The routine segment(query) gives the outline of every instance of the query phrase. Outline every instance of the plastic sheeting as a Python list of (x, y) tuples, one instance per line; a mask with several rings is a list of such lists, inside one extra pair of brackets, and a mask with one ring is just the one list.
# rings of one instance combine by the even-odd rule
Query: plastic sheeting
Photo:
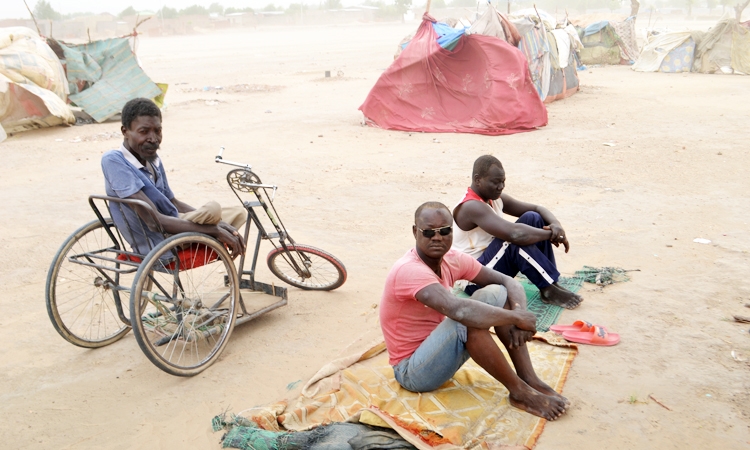
[(7, 134), (35, 128), (54, 126), (66, 123), (75, 123), (75, 118), (66, 103), (68, 88), (62, 65), (56, 55), (43, 39), (30, 29), (22, 27), (0, 28), (0, 129), (0, 142)]
[(136, 97), (153, 98), (162, 93), (161, 89), (152, 81), (138, 65), (127, 38), (114, 38), (75, 46), (61, 43), (65, 53), (68, 69), (69, 83), (74, 84), (79, 81), (91, 82), (91, 86), (70, 95), (70, 99), (98, 122), (102, 122), (119, 113), (126, 102)]
[(601, 21), (589, 25), (584, 29), (583, 34), (584, 37), (592, 35), (598, 33), (609, 25), (609, 21)]
[(525, 57), (518, 49), (497, 38), (481, 35), (464, 35), (452, 51), (441, 48), (436, 41), (436, 34), (432, 26), (433, 18), (426, 14), (412, 42), (380, 77), (360, 108), (369, 125), (395, 130), (437, 132), (461, 132), (491, 135), (501, 135), (533, 130), (547, 124), (547, 112), (533, 85)]
[(464, 35), (466, 28), (454, 28), (444, 23), (438, 22), (432, 23), (434, 31), (437, 35), (437, 43), (443, 48), (450, 50), (454, 48), (460, 38)]

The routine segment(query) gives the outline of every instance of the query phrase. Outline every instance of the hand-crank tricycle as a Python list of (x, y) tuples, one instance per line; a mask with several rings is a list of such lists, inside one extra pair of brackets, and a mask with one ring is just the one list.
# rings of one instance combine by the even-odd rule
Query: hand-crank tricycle
[[(46, 303), (49, 316), (58, 333), (73, 345), (97, 349), (119, 340), (132, 328), (139, 346), (156, 366), (172, 375), (191, 376), (198, 374), (216, 361), (227, 343), (234, 326), (248, 321), (287, 303), (287, 288), (254, 280), (261, 240), (269, 240), (274, 247), (267, 256), (267, 264), (273, 274), (288, 284), (304, 289), (333, 290), (345, 283), (347, 273), (342, 262), (325, 251), (295, 242), (288, 233), (273, 204), (276, 186), (263, 184), (249, 165), (223, 160), (223, 147), (214, 162), (236, 166), (227, 175), (227, 182), (247, 211), (248, 217), (244, 229), (244, 238), (247, 243), (252, 224), (258, 229), (253, 254), (242, 253), (237, 266), (224, 245), (212, 237), (201, 233), (167, 234), (160, 225), (155, 212), (147, 203), (137, 200), (94, 195), (89, 197), (89, 203), (97, 219), (81, 227), (64, 242), (51, 264), (46, 282)], [(128, 230), (119, 230), (108, 216), (115, 208), (121, 213), (136, 206), (146, 209), (164, 239), (151, 245), (148, 252), (129, 251), (124, 235), (132, 236), (133, 226), (146, 235), (147, 223), (127, 223)], [(248, 308), (245, 301), (249, 294), (268, 294), (278, 299), (257, 309)], [(274, 230), (269, 233), (261, 220), (258, 209), (268, 218)], [(243, 270), (250, 255), (250, 270)], [(242, 200), (250, 194), (250, 200)]]

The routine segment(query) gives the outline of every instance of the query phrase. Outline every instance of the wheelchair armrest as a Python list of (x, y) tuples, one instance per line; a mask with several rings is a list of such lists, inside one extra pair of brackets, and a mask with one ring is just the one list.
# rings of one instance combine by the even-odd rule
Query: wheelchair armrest
[(158, 230), (154, 230), (162, 233), (166, 237), (167, 235), (162, 226), (154, 209), (147, 203), (141, 200), (106, 196), (102, 195), (89, 195), (89, 204), (99, 220), (104, 224), (104, 218), (95, 204), (95, 200), (101, 200), (105, 202), (106, 205), (109, 202), (124, 204), (130, 206), (138, 206), (143, 208), (149, 214), (152, 219), (154, 224), (158, 225)]

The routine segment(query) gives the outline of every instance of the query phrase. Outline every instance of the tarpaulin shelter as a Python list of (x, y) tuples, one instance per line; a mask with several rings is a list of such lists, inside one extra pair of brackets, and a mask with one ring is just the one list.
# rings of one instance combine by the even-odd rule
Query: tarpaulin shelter
[(635, 16), (631, 16), (623, 21), (604, 20), (592, 23), (584, 27), (577, 27), (584, 48), (579, 52), (582, 64), (608, 64), (612, 65), (623, 64), (629, 64), (638, 58), (639, 52), (635, 31)]
[(0, 141), (4, 140), (7, 134), (35, 128), (76, 123), (76, 118), (69, 104), (77, 106), (99, 123), (118, 115), (126, 102), (136, 97), (161, 98), (166, 90), (166, 85), (162, 88), (153, 82), (140, 67), (130, 46), (129, 36), (77, 45), (69, 44), (50, 38), (45, 39), (29, 28), (22, 27), (0, 28)]
[(127, 37), (89, 42), (85, 44), (75, 45), (57, 41), (63, 52), (70, 93), (70, 101), (81, 108), (97, 122), (102, 122), (118, 114), (127, 101), (137, 97), (154, 98), (162, 93), (161, 89), (148, 77), (138, 64)]
[(43, 39), (30, 29), (22, 27), (0, 28), (0, 141), (5, 140), (6, 134), (36, 128), (75, 122), (75, 117), (66, 103), (69, 91), (62, 65), (55, 54)]
[(727, 73), (750, 74), (750, 22), (740, 23), (734, 18), (720, 21), (707, 32), (697, 31), (672, 32), (650, 36), (633, 68), (634, 70), (648, 72), (658, 71), (671, 73), (678, 72)]
[(694, 71), (705, 73), (731, 73), (750, 74), (750, 22), (739, 23), (735, 18), (720, 21), (703, 36), (696, 48)]
[(633, 70), (643, 72), (652, 72), (659, 71), (669, 73), (690, 72), (693, 66), (695, 49), (695, 41), (693, 37), (693, 33), (687, 31), (685, 32), (674, 32), (654, 35), (650, 36), (646, 45), (644, 46), (638, 59), (633, 66)]
[(531, 75), (539, 96), (546, 103), (569, 97), (579, 89), (579, 81), (577, 73), (576, 49), (581, 46), (576, 33), (571, 25), (561, 29), (552, 29), (552, 25), (541, 14), (538, 16), (517, 16), (513, 18), (513, 23), (521, 35), (521, 39), (518, 46), (527, 58)]
[(501, 135), (533, 130), (547, 124), (547, 112), (534, 87), (525, 57), (520, 50), (501, 39), (480, 34), (461, 34), (451, 51), (438, 43), (439, 36), (433, 25), (437, 21), (426, 13), (415, 37), (378, 80), (359, 109), (363, 112), (367, 124), (392, 130), (438, 132), (461, 132), (491, 135)]

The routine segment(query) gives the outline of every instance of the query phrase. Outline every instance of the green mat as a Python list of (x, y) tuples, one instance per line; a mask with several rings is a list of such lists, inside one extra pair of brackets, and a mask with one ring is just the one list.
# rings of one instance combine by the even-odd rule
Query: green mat
[[(550, 326), (556, 324), (564, 308), (557, 306), (547, 304), (541, 301), (539, 290), (523, 275), (518, 275), (516, 278), (523, 286), (525, 290), (527, 299), (527, 308), (537, 316), (537, 330), (543, 332), (548, 331)], [(558, 281), (559, 285), (575, 293), (579, 291), (584, 281), (584, 277), (580, 276), (575, 276), (571, 278), (561, 276)], [(454, 294), (461, 298), (470, 298), (463, 290), (454, 290)]]

